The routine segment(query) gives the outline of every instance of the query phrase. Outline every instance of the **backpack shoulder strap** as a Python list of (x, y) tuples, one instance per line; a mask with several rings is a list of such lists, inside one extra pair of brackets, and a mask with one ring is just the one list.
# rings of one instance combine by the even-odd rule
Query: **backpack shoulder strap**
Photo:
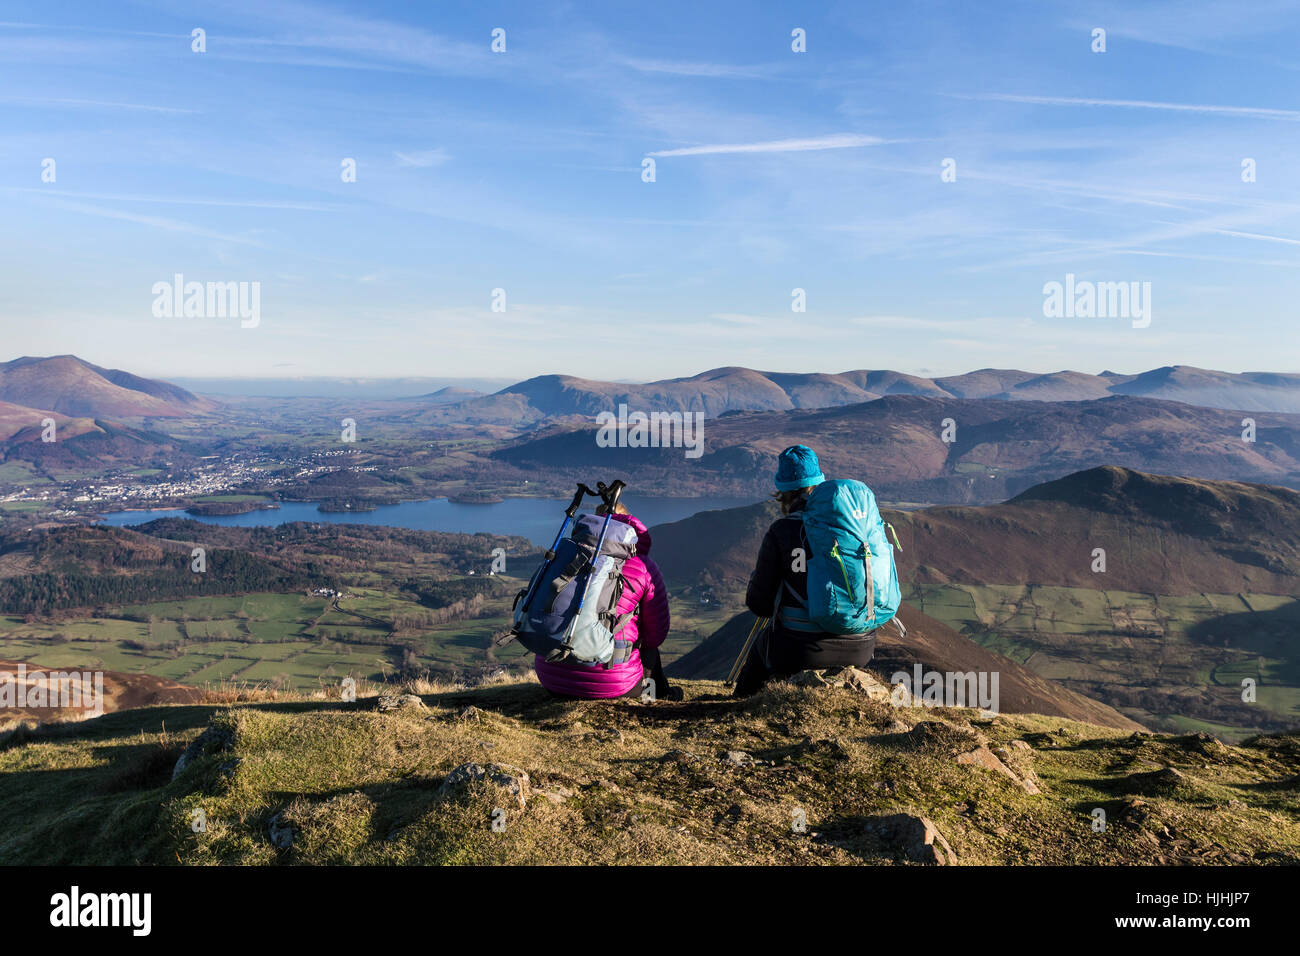
[(550, 613), (553, 609), (556, 601), (563, 590), (586, 566), (589, 559), (583, 550), (579, 548), (571, 560), (551, 582), (552, 593), (545, 607), (546, 613)]
[(644, 593), (631, 610), (614, 619), (610, 626), (611, 634), (614, 641), (614, 648), (613, 655), (606, 667), (624, 663), (629, 660), (632, 652), (640, 643), (641, 637), (639, 631), (635, 641), (619, 640), (619, 635), (631, 620), (638, 617), (643, 607), (644, 599)]

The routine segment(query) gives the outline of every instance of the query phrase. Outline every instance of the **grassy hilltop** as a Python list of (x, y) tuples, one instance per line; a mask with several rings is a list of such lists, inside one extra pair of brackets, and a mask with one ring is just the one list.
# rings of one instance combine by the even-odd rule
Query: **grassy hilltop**
[[(363, 697), (355, 702), (289, 697), (211, 705), (177, 705), (116, 712), (90, 722), (14, 730), (0, 744), (0, 863), (313, 864), (634, 863), (761, 864), (932, 862), (967, 864), (1300, 863), (1300, 734), (1261, 736), (1230, 747), (1206, 735), (1160, 736), (1109, 729), (1059, 718), (896, 706), (850, 672), (848, 686), (775, 685), (750, 700), (734, 701), (716, 681), (686, 681), (684, 702), (573, 702), (551, 699), (536, 683), (416, 687), (417, 696)], [(1105, 832), (1093, 831), (1097, 808), (1106, 814)]]

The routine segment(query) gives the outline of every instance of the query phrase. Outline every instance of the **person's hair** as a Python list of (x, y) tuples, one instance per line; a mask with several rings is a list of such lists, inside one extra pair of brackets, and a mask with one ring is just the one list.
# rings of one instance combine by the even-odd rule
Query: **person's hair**
[(813, 491), (813, 486), (808, 486), (803, 488), (783, 491), (775, 491), (772, 496), (780, 505), (783, 514), (788, 514), (793, 510), (796, 503), (806, 498)]
[[(622, 502), (618, 502), (615, 507), (615, 513), (622, 514), (626, 514), (628, 513), (626, 508)], [(603, 503), (597, 507), (595, 513), (602, 516), (606, 514), (608, 510), (607, 506)]]

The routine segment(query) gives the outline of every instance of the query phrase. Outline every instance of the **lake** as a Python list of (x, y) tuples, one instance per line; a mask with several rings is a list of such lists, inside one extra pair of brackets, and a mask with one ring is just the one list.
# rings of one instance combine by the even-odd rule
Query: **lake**
[[(182, 517), (219, 525), (236, 526), (270, 526), (297, 521), (383, 525), (444, 532), (510, 534), (523, 535), (536, 545), (549, 546), (563, 521), (563, 511), (571, 499), (513, 498), (490, 504), (458, 504), (442, 498), (380, 506), (375, 511), (355, 513), (321, 513), (314, 502), (281, 502), (279, 509), (220, 516), (193, 516), (177, 509), (117, 512), (105, 514), (101, 523), (114, 526), (131, 526), (164, 517)], [(622, 499), (627, 509), (651, 527), (678, 520), (702, 511), (739, 507), (754, 503), (758, 498), (666, 498), (627, 495)], [(599, 502), (586, 498), (583, 509), (590, 511)]]

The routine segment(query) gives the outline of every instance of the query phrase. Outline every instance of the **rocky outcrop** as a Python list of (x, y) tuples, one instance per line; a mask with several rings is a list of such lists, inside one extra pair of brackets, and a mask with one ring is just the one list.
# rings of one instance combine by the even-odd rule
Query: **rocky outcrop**
[(296, 829), (286, 821), (283, 811), (272, 816), (268, 822), (268, 835), (272, 845), (281, 850), (287, 850), (293, 847), (296, 837)]
[(892, 688), (868, 671), (849, 666), (839, 668), (802, 671), (789, 678), (789, 682), (799, 686), (841, 688), (852, 690), (864, 694), (872, 699), (904, 705), (910, 704), (910, 694), (902, 684)]
[(1019, 757), (1008, 748), (1000, 747), (993, 751), (983, 734), (973, 728), (960, 726), (944, 721), (932, 720), (919, 722), (906, 736), (915, 749), (937, 755), (947, 756), (960, 765), (976, 767), (1002, 775), (1019, 788), (1030, 794), (1040, 794), (1040, 788), (1029, 761), (1031, 752), (1018, 747)]
[(375, 709), (380, 713), (403, 709), (422, 710), (427, 709), (422, 699), (414, 694), (404, 694), (400, 695), (382, 695), (377, 698)]
[(736, 750), (731, 750), (724, 753), (720, 760), (725, 764), (735, 768), (745, 768), (755, 766), (756, 762), (755, 758), (750, 754), (744, 751)]
[(235, 745), (235, 734), (229, 727), (209, 726), (193, 741), (189, 744), (178, 759), (173, 771), (172, 780), (176, 780), (194, 761), (209, 753), (230, 751)]
[(1016, 772), (1003, 760), (1011, 760), (1011, 753), (1004, 748), (999, 748), (1000, 754), (982, 745), (957, 755), (956, 760), (957, 764), (976, 766), (1003, 775), (1014, 784), (1030, 794), (1039, 794), (1040, 790), (1031, 770)]
[(929, 818), (907, 813), (900, 813), (870, 818), (865, 825), (867, 833), (876, 838), (887, 848), (902, 855), (908, 860), (925, 865), (957, 865), (957, 857), (948, 842)]
[(494, 764), (482, 765), (475, 763), (466, 763), (458, 766), (449, 773), (440, 787), (439, 794), (450, 795), (474, 782), (484, 782), (505, 789), (515, 798), (521, 810), (526, 807), (527, 800), (531, 793), (530, 779), (525, 771), (511, 766)]

